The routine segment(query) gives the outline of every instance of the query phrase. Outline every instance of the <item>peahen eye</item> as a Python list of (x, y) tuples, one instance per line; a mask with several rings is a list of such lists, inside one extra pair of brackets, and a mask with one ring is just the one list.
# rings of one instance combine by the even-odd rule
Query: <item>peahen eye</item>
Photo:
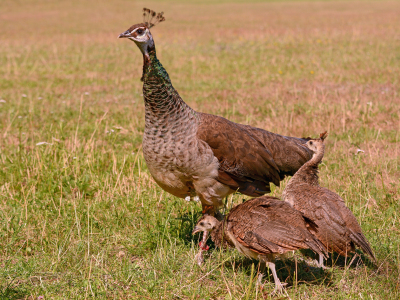
[(137, 30), (137, 33), (140, 35), (142, 35), (144, 31), (142, 29), (138, 29), (140, 30)]

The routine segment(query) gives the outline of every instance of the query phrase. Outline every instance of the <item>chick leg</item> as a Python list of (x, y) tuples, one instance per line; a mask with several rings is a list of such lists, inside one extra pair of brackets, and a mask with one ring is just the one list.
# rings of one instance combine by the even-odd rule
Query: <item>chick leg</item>
[(274, 293), (279, 293), (280, 295), (283, 291), (283, 285), (280, 281), (277, 275), (275, 267), (275, 263), (273, 262), (267, 262), (269, 268), (272, 272), (274, 278), (275, 286)]
[(324, 265), (324, 256), (321, 254), (319, 254), (319, 262), (317, 262), (317, 266), (323, 269), (327, 269), (326, 268)]
[(196, 255), (195, 258), (197, 262), (197, 263), (200, 267), (203, 263), (204, 262), (203, 251), (207, 251), (209, 249), (205, 248), (207, 247), (206, 243), (208, 235), (208, 232), (206, 231), (203, 232), (203, 237), (201, 242), (200, 243), (200, 247), (199, 251)]

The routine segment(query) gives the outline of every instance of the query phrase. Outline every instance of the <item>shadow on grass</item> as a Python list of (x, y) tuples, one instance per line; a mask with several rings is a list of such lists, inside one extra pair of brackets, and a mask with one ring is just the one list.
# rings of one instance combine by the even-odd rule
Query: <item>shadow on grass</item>
[[(199, 233), (193, 236), (192, 232), (197, 222), (202, 216), (202, 212), (200, 210), (196, 210), (193, 212), (186, 212), (179, 214), (176, 219), (177, 223), (175, 227), (171, 226), (171, 232), (173, 236), (175, 232), (179, 232), (179, 236), (175, 236), (180, 239), (187, 245), (193, 242), (198, 243), (201, 239), (204, 233)], [(215, 246), (210, 237), (209, 236), (207, 244), (210, 248), (210, 250), (215, 249)], [(226, 214), (225, 208), (221, 208), (220, 212), (223, 216), (225, 212)]]
[[(324, 265), (328, 268), (336, 267), (339, 268), (344, 268), (348, 267), (351, 262), (350, 268), (356, 268), (361, 265), (365, 265), (372, 269), (376, 269), (376, 265), (366, 256), (359, 250), (356, 250), (357, 255), (352, 262), (352, 260), (355, 254), (351, 253), (348, 257), (338, 255), (337, 253), (333, 253), (329, 255), (328, 259), (324, 260)], [(308, 249), (300, 250), (300, 251), (305, 257), (309, 257), (313, 259), (318, 259), (318, 256)]]
[[(275, 260), (277, 274), (282, 283), (286, 282), (288, 287), (295, 285), (297, 280), (297, 285), (305, 284), (310, 285), (315, 285), (322, 286), (320, 285), (330, 286), (334, 283), (332, 271), (310, 266), (304, 261), (297, 259), (297, 273), (295, 276), (296, 265), (296, 261), (294, 257), (290, 258), (284, 259), (277, 259)], [(244, 257), (239, 257), (225, 263), (225, 268), (232, 268), (233, 263), (235, 265), (235, 269), (239, 270), (242, 269), (246, 275), (251, 276), (251, 270), (253, 263), (255, 272), (257, 272), (259, 268), (259, 261)], [(264, 273), (263, 282), (269, 282), (274, 284), (272, 273), (267, 267)]]
[[(309, 264), (301, 259), (297, 259), (297, 273), (295, 276), (296, 264), (294, 257), (282, 260), (276, 259), (276, 269), (279, 277), (282, 282), (286, 282), (288, 286), (292, 286), (296, 284), (300, 285), (302, 284), (331, 286), (334, 282), (334, 275), (330, 268), (334, 267), (339, 268), (343, 268), (348, 267), (354, 255), (353, 253), (347, 257), (340, 256), (334, 253), (325, 261), (325, 266), (329, 269), (323, 269)], [(200, 211), (195, 211), (194, 213), (186, 212), (182, 213), (175, 219), (174, 226), (171, 226), (170, 233), (181, 240), (184, 244), (188, 245), (193, 243), (198, 244), (202, 237), (202, 233), (193, 236), (192, 231), (197, 221), (202, 215)], [(254, 264), (256, 272), (258, 269), (258, 261), (243, 257), (239, 257), (225, 262), (225, 268), (232, 268), (233, 263), (236, 269), (241, 269), (250, 277), (252, 264)], [(369, 259), (363, 255), (361, 251), (357, 251), (357, 256), (351, 264), (352, 269), (364, 264), (369, 267), (376, 268), (374, 264)], [(208, 257), (214, 251), (219, 251), (209, 237), (207, 244), (210, 247), (207, 255), (205, 254), (206, 259), (211, 259)], [(300, 251), (305, 257), (318, 258), (311, 250), (306, 249)], [(273, 283), (273, 277), (271, 272), (266, 269), (263, 280)]]
[(16, 285), (16, 280), (14, 279), (4, 285), (0, 283), (0, 299), (7, 299), (12, 300), (21, 299), (25, 299), (28, 294), (29, 296), (29, 294), (26, 289), (21, 286)]
[[(175, 236), (181, 240), (186, 246), (194, 242), (196, 243), (202, 237), (202, 233), (194, 235), (192, 235), (193, 229), (197, 222), (201, 218), (202, 214), (201, 211), (195, 211), (194, 213), (186, 212), (180, 215), (176, 218), (177, 224), (173, 227), (171, 227), (171, 234)], [(209, 238), (207, 244), (212, 245), (214, 245)]]

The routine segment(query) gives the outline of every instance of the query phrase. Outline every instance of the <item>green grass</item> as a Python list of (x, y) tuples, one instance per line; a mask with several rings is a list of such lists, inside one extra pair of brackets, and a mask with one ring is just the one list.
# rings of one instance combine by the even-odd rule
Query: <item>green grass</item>
[[(199, 237), (190, 233), (201, 212), (200, 204), (189, 203), (165, 193), (156, 185), (148, 171), (141, 150), (141, 139), (144, 127), (144, 109), (140, 82), (142, 58), (135, 44), (115, 38), (132, 24), (141, 21), (140, 8), (144, 5), (124, 1), (110, 2), (79, 1), (55, 3), (43, 0), (26, 2), (8, 1), (0, 3), (0, 19), (7, 21), (0, 37), (0, 133), (0, 299), (79, 299), (83, 298), (108, 299), (264, 299), (274, 289), (271, 275), (262, 292), (254, 286), (258, 263), (241, 256), (234, 250), (209, 249), (203, 268), (198, 267), (194, 260)], [(169, 73), (174, 85), (188, 104), (197, 110), (221, 115), (237, 122), (249, 124), (282, 134), (296, 136), (315, 136), (325, 130), (329, 131), (326, 155), (320, 170), (321, 184), (339, 193), (357, 217), (377, 256), (377, 267), (372, 266), (365, 257), (350, 268), (345, 268), (350, 259), (332, 257), (326, 271), (310, 268), (302, 261), (300, 254), (278, 263), (278, 276), (288, 284), (287, 291), (291, 299), (398, 299), (400, 295), (400, 160), (400, 110), (399, 85), (400, 63), (399, 2), (336, 2), (330, 1), (215, 4), (158, 1), (144, 4), (156, 10), (164, 10), (167, 21), (152, 29), (159, 57)], [(245, 196), (235, 195), (229, 198), (229, 206), (240, 203)], [(274, 189), (271, 195), (280, 196), (288, 179)]]

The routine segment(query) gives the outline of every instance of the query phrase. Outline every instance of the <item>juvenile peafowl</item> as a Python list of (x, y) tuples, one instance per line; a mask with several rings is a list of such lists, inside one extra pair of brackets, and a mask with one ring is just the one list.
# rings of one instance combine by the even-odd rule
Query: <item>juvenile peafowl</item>
[[(314, 152), (313, 158), (303, 165), (289, 181), (283, 193), (284, 200), (289, 203), (292, 207), (317, 224), (319, 230), (315, 234), (330, 252), (337, 252), (339, 255), (346, 256), (355, 251), (355, 246), (359, 247), (374, 261), (376, 261), (374, 254), (355, 217), (340, 196), (333, 192), (319, 185), (318, 166), (321, 162), (324, 155), (325, 147), (324, 143), (327, 133), (325, 132), (320, 134), (320, 139), (310, 139), (305, 145)], [(318, 265), (324, 268), (323, 258), (320, 254)]]
[(260, 284), (266, 264), (271, 269), (275, 283), (275, 291), (281, 293), (283, 286), (278, 277), (275, 268), (275, 256), (284, 256), (288, 253), (300, 249), (310, 249), (322, 256), (327, 254), (326, 247), (312, 234), (318, 231), (318, 229), (314, 222), (306, 218), (299, 212), (294, 209), (287, 203), (276, 198), (268, 196), (262, 196), (262, 197), (251, 199), (233, 208), (225, 218), (221, 222), (212, 216), (206, 215), (199, 220), (193, 231), (193, 234), (202, 231), (210, 232), (212, 239), (218, 247), (225, 246), (235, 247), (241, 253), (248, 257), (260, 260), (261, 266), (261, 273), (258, 280)]

